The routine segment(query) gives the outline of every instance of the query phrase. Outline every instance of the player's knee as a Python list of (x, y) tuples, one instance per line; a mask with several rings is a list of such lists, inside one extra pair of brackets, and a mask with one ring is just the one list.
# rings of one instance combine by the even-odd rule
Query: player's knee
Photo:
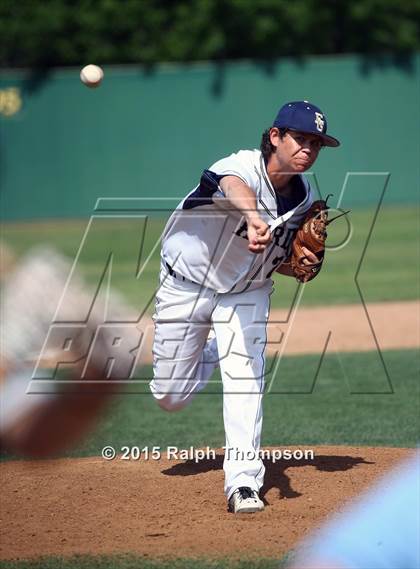
[(180, 393), (173, 393), (157, 388), (155, 384), (151, 381), (150, 389), (158, 405), (164, 410), (170, 412), (177, 411), (181, 409), (188, 404), (188, 400), (184, 394)]
[(170, 394), (167, 394), (159, 398), (155, 397), (159, 406), (164, 410), (170, 412), (178, 411), (184, 407), (187, 403), (184, 399), (184, 401), (177, 397)]

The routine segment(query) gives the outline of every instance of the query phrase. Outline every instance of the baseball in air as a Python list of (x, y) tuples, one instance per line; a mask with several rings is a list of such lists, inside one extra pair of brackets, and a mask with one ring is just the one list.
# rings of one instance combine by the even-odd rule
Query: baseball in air
[(87, 86), (91, 88), (95, 88), (99, 86), (104, 76), (104, 73), (101, 67), (93, 64), (89, 64), (84, 67), (83, 68), (80, 73), (80, 78), (83, 83)]

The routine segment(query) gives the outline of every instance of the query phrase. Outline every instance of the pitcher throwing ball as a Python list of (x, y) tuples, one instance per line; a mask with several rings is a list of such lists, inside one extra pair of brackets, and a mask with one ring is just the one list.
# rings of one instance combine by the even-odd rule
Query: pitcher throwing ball
[(327, 206), (322, 200), (314, 203), (310, 185), (302, 173), (311, 168), (323, 146), (338, 147), (340, 142), (327, 134), (327, 119), (319, 108), (305, 101), (286, 103), (279, 111), (272, 126), (262, 134), (261, 150), (242, 150), (218, 161), (202, 173), (198, 186), (181, 202), (168, 221), (162, 241), (160, 287), (156, 297), (154, 356), (154, 375), (150, 388), (159, 405), (166, 411), (174, 411), (184, 407), (205, 387), (215, 368), (220, 365), (223, 387), (223, 413), (226, 441), (224, 465), (226, 494), (229, 511), (236, 513), (250, 513), (263, 510), (264, 505), (259, 496), (264, 476), (264, 465), (259, 456), (262, 419), (266, 333), (273, 272), (295, 277), (301, 282), (307, 282), (317, 275), (322, 265), (327, 221)]

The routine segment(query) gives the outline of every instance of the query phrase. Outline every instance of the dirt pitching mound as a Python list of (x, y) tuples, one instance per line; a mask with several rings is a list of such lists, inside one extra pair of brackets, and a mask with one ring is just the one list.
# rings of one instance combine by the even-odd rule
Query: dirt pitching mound
[(236, 558), (248, 556), (279, 558), (327, 517), (365, 489), (378, 477), (412, 452), (409, 448), (313, 447), (315, 458), (306, 460), (266, 461), (265, 485), (262, 494), (267, 506), (264, 512), (242, 517), (227, 513), (223, 490), (222, 451), (217, 451), (216, 457), (196, 462), (192, 460), (124, 461), (119, 458), (108, 462), (99, 458), (7, 462), (0, 466), (2, 485), (2, 529), (0, 559), (34, 558), (43, 555), (53, 555), (133, 553), (149, 557), (223, 557)]

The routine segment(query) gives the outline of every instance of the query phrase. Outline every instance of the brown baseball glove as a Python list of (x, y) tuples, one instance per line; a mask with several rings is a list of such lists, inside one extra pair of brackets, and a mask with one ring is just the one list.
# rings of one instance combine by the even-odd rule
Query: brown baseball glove
[(325, 244), (327, 236), (326, 227), (333, 221), (339, 217), (348, 213), (348, 210), (330, 220), (328, 218), (328, 207), (327, 202), (330, 195), (324, 200), (318, 200), (313, 203), (307, 213), (301, 225), (298, 229), (292, 243), (292, 250), (289, 262), (291, 272), (298, 282), (305, 283), (315, 278), (321, 269), (325, 253)]

